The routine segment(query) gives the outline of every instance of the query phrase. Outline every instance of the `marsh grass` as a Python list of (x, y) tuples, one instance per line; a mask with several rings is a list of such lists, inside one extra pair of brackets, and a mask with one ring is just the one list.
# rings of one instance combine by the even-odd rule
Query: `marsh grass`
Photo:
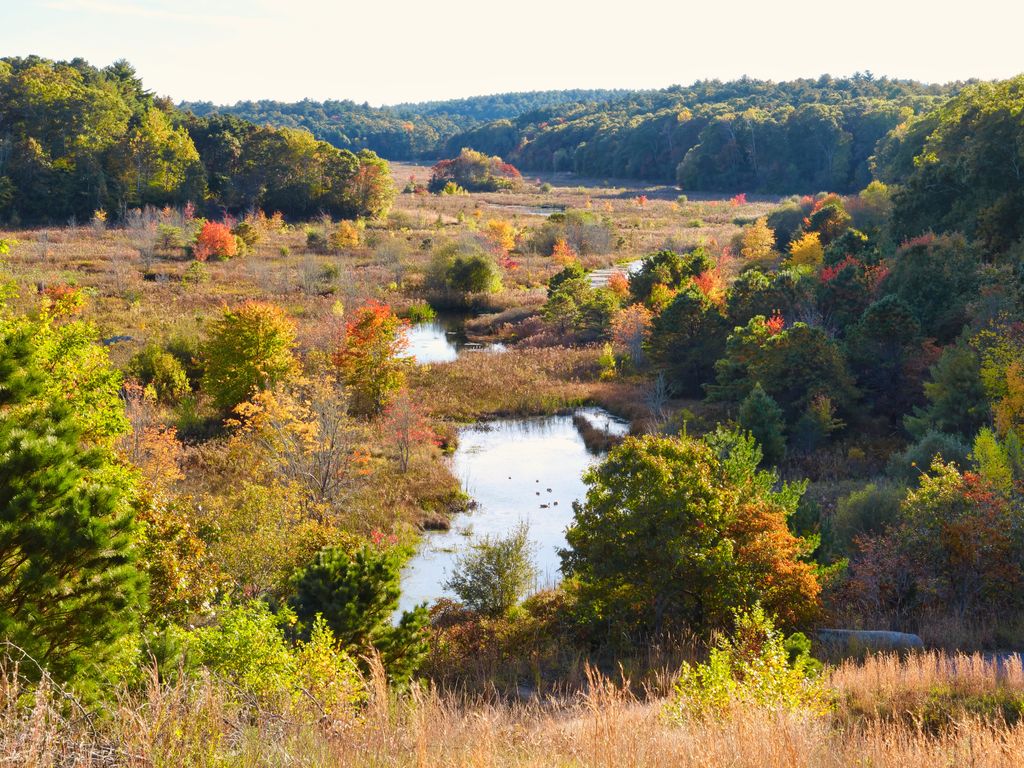
[[(327, 718), (311, 697), (292, 702), (258, 703), (208, 676), (166, 684), (152, 675), (138, 692), (120, 692), (106, 708), (82, 710), (50, 682), (27, 689), (9, 668), (0, 677), (0, 753), (10, 765), (49, 766), (300, 766), (450, 768), (680, 768), (916, 768), (1016, 768), (1024, 754), (1024, 725), (1009, 723), (989, 711), (960, 712), (943, 723), (926, 720), (922, 703), (938, 689), (991, 693), (1000, 687), (1021, 694), (1020, 667), (1003, 673), (980, 657), (924, 656), (902, 660), (890, 657), (843, 665), (829, 673), (839, 701), (835, 716), (818, 716), (756, 708), (737, 709), (718, 719), (694, 716), (672, 725), (662, 716), (662, 701), (632, 694), (622, 684), (590, 670), (582, 693), (509, 704), (494, 696), (443, 695), (428, 685), (401, 695), (389, 690), (377, 665), (368, 683), (370, 703), (361, 711)], [(898, 702), (903, 716), (891, 717), (886, 709), (866, 705)]]

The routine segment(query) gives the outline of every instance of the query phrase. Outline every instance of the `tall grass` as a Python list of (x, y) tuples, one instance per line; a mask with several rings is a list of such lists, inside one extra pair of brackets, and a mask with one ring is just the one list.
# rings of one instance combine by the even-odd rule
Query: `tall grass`
[[(246, 701), (228, 686), (206, 677), (167, 685), (152, 677), (143, 691), (122, 696), (100, 713), (88, 714), (47, 683), (27, 691), (10, 671), (0, 676), (0, 764), (35, 766), (338, 766), (342, 768), (414, 767), (619, 768), (625, 766), (703, 768), (932, 768), (936, 766), (987, 768), (1019, 767), (1024, 759), (1024, 727), (982, 712), (960, 714), (945, 724), (928, 724), (919, 715), (921, 704), (937, 690), (962, 690), (991, 695), (1000, 690), (1024, 696), (1024, 680), (1019, 661), (1001, 665), (981, 657), (932, 655), (903, 659), (887, 656), (842, 665), (830, 673), (840, 703), (831, 718), (762, 709), (742, 709), (720, 719), (693, 717), (670, 726), (661, 715), (660, 700), (640, 700), (612, 681), (592, 673), (585, 693), (566, 698), (523, 703), (441, 694), (427, 686), (401, 696), (389, 690), (378, 667), (371, 679), (369, 705), (360, 713), (333, 719), (325, 717), (312, 700), (270, 704)], [(853, 699), (862, 702), (902, 701), (907, 717), (890, 717), (863, 705), (854, 711), (846, 702)]]

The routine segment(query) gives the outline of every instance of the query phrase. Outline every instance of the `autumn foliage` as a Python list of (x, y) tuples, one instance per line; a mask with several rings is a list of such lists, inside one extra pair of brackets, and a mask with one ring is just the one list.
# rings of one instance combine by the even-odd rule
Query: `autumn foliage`
[(353, 319), (346, 323), (345, 337), (341, 347), (333, 356), (333, 360), (350, 392), (350, 408), (353, 413), (366, 416), (377, 416), (387, 406), (404, 383), (406, 362), (400, 357), (406, 348), (405, 322), (399, 319), (387, 304), (371, 300), (357, 310)]
[(228, 224), (206, 221), (200, 231), (193, 247), (193, 256), (198, 261), (205, 261), (212, 257), (226, 259), (234, 257), (238, 251), (235, 237)]

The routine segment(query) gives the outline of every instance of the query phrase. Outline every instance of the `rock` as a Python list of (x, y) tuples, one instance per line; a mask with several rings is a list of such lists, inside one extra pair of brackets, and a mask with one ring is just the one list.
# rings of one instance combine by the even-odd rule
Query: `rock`
[(831, 651), (844, 655), (855, 655), (865, 653), (884, 651), (904, 651), (924, 649), (923, 641), (917, 634), (878, 630), (821, 629), (816, 632), (817, 640)]

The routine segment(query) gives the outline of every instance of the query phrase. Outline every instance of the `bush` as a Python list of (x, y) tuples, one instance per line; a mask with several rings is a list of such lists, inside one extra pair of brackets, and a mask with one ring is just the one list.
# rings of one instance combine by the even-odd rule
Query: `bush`
[(238, 255), (238, 246), (235, 236), (226, 224), (206, 221), (198, 234), (192, 250), (193, 257), (198, 261), (203, 262), (212, 257), (222, 259), (228, 259)]
[(970, 446), (957, 436), (932, 430), (923, 435), (917, 442), (911, 445), (902, 452), (892, 455), (885, 470), (889, 476), (905, 482), (914, 481), (924, 473), (936, 457), (947, 463), (952, 462), (961, 467), (968, 466)]
[(357, 247), (360, 243), (360, 232), (356, 225), (349, 221), (341, 221), (336, 228), (329, 234), (327, 239), (330, 249), (336, 251)]
[(186, 285), (196, 285), (206, 283), (210, 281), (210, 275), (206, 265), (199, 261), (194, 261), (187, 267), (182, 276), (182, 283)]
[(759, 605), (749, 611), (739, 610), (734, 613), (735, 628), (731, 636), (721, 639), (711, 651), (707, 663), (694, 666), (684, 662), (672, 699), (666, 706), (666, 713), (671, 720), (684, 721), (690, 716), (719, 716), (727, 714), (732, 707), (744, 705), (825, 714), (832, 709), (832, 695), (820, 677), (821, 663), (810, 657), (808, 639), (799, 633), (786, 639), (776, 630), (773, 623)]
[(357, 667), (351, 656), (339, 649), (336, 639), (324, 620), (318, 617), (313, 621), (308, 640), (292, 645), (286, 640), (285, 631), (292, 617), (288, 612), (275, 616), (263, 602), (253, 601), (240, 605), (220, 607), (215, 623), (192, 631), (183, 640), (190, 661), (200, 664), (244, 691), (271, 700), (286, 697), (295, 702), (306, 696), (312, 696), (329, 715), (356, 707), (365, 697), (364, 687)]
[(191, 389), (185, 369), (176, 357), (153, 343), (149, 343), (133, 357), (129, 365), (129, 370), (144, 386), (151, 386), (159, 401), (166, 404), (174, 404), (190, 393)]
[(411, 304), (404, 310), (403, 316), (414, 324), (429, 322), (436, 318), (436, 313), (429, 303), (423, 302)]
[(509, 535), (502, 537), (487, 537), (474, 544), (471, 552), (459, 558), (454, 572), (444, 586), (452, 590), (467, 607), (479, 613), (490, 616), (502, 616), (516, 605), (533, 585), (537, 572), (532, 560), (533, 546), (528, 537), (528, 526), (521, 522)]
[(838, 553), (848, 553), (852, 550), (855, 539), (859, 536), (879, 534), (888, 526), (898, 522), (900, 505), (906, 493), (906, 488), (897, 485), (870, 483), (863, 488), (840, 499), (831, 520), (827, 524), (827, 530), (832, 548)]
[(466, 243), (449, 243), (435, 250), (427, 276), (427, 284), (432, 290), (447, 294), (454, 294), (464, 300), (469, 294), (494, 293), (502, 289), (501, 275), (499, 269), (493, 258), (474, 244)]
[(269, 388), (290, 378), (297, 371), (297, 363), (293, 355), (295, 340), (295, 325), (280, 308), (274, 305), (249, 300), (233, 310), (228, 309), (211, 325), (203, 352), (204, 364), (203, 387), (219, 410), (228, 411), (248, 399), (259, 390)]

